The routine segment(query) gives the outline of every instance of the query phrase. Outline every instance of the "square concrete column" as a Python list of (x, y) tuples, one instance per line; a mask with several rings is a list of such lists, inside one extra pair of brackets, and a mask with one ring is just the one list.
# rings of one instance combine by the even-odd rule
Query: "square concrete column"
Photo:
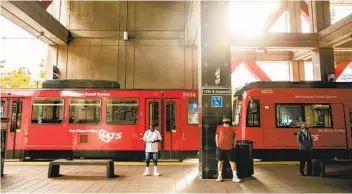
[[(200, 115), (201, 144), (200, 149), (199, 167), (200, 177), (203, 179), (214, 179), (217, 175), (217, 162), (215, 156), (216, 147), (215, 140), (215, 134), (217, 126), (222, 124), (222, 120), (223, 116), (231, 116), (231, 78), (230, 61), (229, 28), (229, 1), (201, 1), (200, 12), (200, 35), (198, 47), (198, 70), (198, 75)], [(226, 166), (222, 177), (226, 178), (231, 170)]]
[[(334, 52), (333, 48), (319, 48), (312, 51), (312, 58), (313, 66), (314, 80), (328, 81), (328, 75), (334, 73)], [(308, 1), (311, 24), (311, 32), (317, 33), (330, 26), (331, 24), (330, 5), (330, 1)]]

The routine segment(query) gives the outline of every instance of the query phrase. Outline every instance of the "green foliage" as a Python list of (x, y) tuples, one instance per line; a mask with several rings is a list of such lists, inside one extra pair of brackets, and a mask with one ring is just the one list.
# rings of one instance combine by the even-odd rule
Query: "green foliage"
[(20, 69), (8, 72), (4, 75), (1, 76), (0, 88), (33, 88), (36, 86), (32, 83), (31, 82), (30, 71), (23, 68), (20, 68)]
[(45, 65), (45, 61), (43, 58), (42, 60), (39, 66), (40, 66), (41, 70), (40, 69), (40, 74), (39, 75), (42, 80), (45, 79), (46, 75)]
[[(45, 65), (45, 61), (43, 58), (41, 62), (39, 65), (40, 69), (40, 73), (39, 76), (41, 79), (41, 81), (37, 81), (33, 82), (31, 79), (31, 73), (28, 69), (24, 68), (19, 68), (18, 70), (14, 70), (1, 75), (0, 86), (0, 88), (41, 88), (42, 86), (42, 81), (45, 79), (46, 75)], [(3, 65), (1, 64), (0, 68), (3, 68)]]

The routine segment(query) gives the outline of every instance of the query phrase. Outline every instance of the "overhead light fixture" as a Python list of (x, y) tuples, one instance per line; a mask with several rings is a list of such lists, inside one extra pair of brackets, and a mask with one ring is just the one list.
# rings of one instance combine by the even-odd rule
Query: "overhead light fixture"
[(129, 32), (125, 31), (123, 33), (123, 40), (126, 41), (128, 40), (128, 33)]

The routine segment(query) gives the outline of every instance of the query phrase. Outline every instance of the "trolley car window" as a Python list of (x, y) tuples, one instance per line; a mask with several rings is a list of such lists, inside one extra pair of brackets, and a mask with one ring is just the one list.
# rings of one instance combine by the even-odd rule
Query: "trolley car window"
[(64, 115), (64, 100), (62, 99), (34, 99), (32, 104), (32, 108), (31, 123), (41, 124), (52, 123), (62, 123)]
[(239, 125), (240, 115), (241, 107), (242, 105), (242, 101), (240, 100), (236, 100), (234, 104), (234, 114), (232, 115), (235, 115), (234, 120), (233, 126), (237, 126)]
[(260, 105), (259, 100), (252, 100), (252, 101), (248, 103), (247, 114), (247, 127), (260, 127)]
[(0, 117), (3, 117), (4, 115), (5, 109), (4, 111), (5, 107), (5, 101), (1, 100), (0, 113)]
[(326, 104), (276, 104), (276, 117), (277, 127), (290, 128), (300, 128), (302, 121), (306, 121), (307, 127), (312, 127), (327, 128), (332, 127), (331, 114), (331, 110), (330, 105)]
[(128, 124), (135, 124), (137, 123), (138, 109), (138, 100), (136, 99), (107, 99), (107, 101), (106, 122), (109, 124), (121, 124), (119, 125)]
[(352, 110), (349, 111), (350, 123), (351, 136), (352, 138)]
[(325, 104), (326, 105), (318, 104), (307, 104), (304, 106), (305, 120), (308, 127), (314, 127), (327, 128), (332, 127), (331, 122), (331, 115), (330, 106)]
[(198, 124), (198, 100), (196, 99), (190, 99), (188, 102), (188, 124)]
[(176, 102), (171, 100), (166, 102), (166, 131), (169, 132), (175, 133), (176, 131)]
[(294, 128), (300, 127), (303, 116), (302, 111), (302, 105), (298, 104), (286, 105), (281, 104), (277, 104), (276, 107), (276, 114), (277, 127)]
[(15, 132), (17, 130), (21, 129), (22, 110), (22, 101), (13, 101), (12, 104), (12, 108), (11, 125), (10, 130), (11, 132)]
[(99, 99), (76, 98), (72, 98), (71, 100), (70, 98), (69, 113), (69, 123), (80, 124), (84, 124), (82, 123), (89, 124), (96, 124), (100, 123), (100, 122), (101, 100)]
[(154, 126), (154, 127), (158, 128), (159, 126), (159, 102), (157, 101), (150, 101), (149, 104), (149, 124), (153, 124)]

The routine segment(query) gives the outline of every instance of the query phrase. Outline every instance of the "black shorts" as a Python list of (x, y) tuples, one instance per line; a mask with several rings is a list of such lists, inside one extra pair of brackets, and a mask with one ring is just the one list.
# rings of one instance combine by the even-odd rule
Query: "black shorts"
[(158, 152), (146, 152), (145, 155), (146, 153), (145, 157), (146, 155), (145, 159), (148, 160), (153, 159), (154, 160), (158, 160)]
[(232, 162), (235, 162), (236, 158), (235, 148), (234, 150), (234, 148), (230, 150), (223, 150), (218, 147), (217, 146), (216, 153), (216, 159), (219, 161), (224, 161), (226, 159)]

